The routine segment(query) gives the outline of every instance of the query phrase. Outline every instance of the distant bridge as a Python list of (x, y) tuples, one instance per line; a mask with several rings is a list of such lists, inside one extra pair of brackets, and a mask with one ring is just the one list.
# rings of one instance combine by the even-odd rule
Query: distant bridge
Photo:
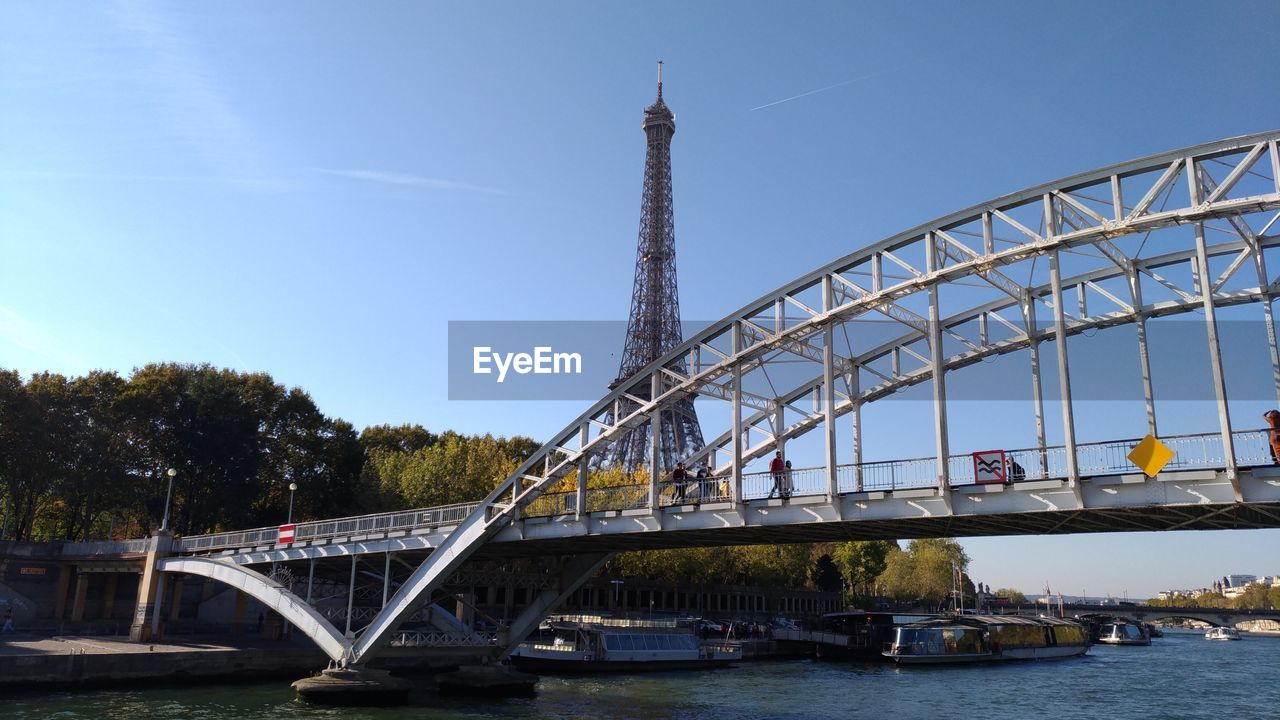
[[(1215, 626), (1228, 626), (1233, 627), (1244, 622), (1260, 620), (1280, 621), (1280, 610), (1267, 608), (1245, 609), (1190, 607), (1161, 607), (1145, 605), (1100, 605), (1067, 603), (1062, 606), (1063, 613), (1068, 616), (1096, 613), (1130, 618), (1145, 622), (1171, 618), (1182, 618), (1201, 621)], [(1052, 604), (1051, 609), (1056, 613), (1059, 607)]]
[[(507, 652), (617, 551), (702, 545), (909, 537), (1280, 527), (1280, 475), (1268, 451), (1266, 432), (1233, 427), (1216, 313), (1223, 308), (1256, 305), (1280, 407), (1280, 361), (1272, 308), (1280, 283), (1267, 269), (1268, 251), (1280, 246), (1280, 131), (1212, 142), (1085, 173), (992, 200), (864, 247), (747, 304), (621, 384), (566, 427), (479, 503), (300, 524), (293, 542), (280, 544), (273, 528), (152, 542), (148, 569), (213, 577), (232, 583), (280, 611), (344, 666), (365, 664), (404, 634), (400, 630), (469, 559), (557, 555), (557, 569), (511, 625), (489, 639), (496, 653)], [(1088, 444), (1077, 441), (1068, 342), (1102, 329), (1132, 325), (1137, 339), (1130, 362), (1139, 370), (1148, 433), (1159, 436), (1147, 334), (1148, 319), (1202, 313), (1204, 343), (1189, 349), (1209, 359), (1209, 379), (1187, 379), (1216, 400), (1211, 432), (1161, 438), (1176, 451), (1174, 462), (1150, 480), (1124, 460), (1136, 437)], [(1032, 448), (1004, 449), (1025, 475), (1009, 485), (979, 483), (969, 451), (954, 453), (949, 434), (947, 377), (987, 358), (1022, 352), (1029, 358), (1030, 415), (1038, 440)], [(689, 398), (697, 398), (708, 442), (684, 461), (713, 466), (715, 478), (695, 488), (670, 486), (657, 444), (649, 450), (651, 477), (647, 485), (590, 488), (591, 459), (605, 456), (627, 433)], [(253, 568), (307, 562), (309, 583), (318, 563), (349, 557), (352, 597), (359, 566), (382, 560), (382, 605), (364, 627), (341, 633), (296, 593)], [(862, 410), (898, 391), (926, 382), (931, 389), (933, 454), (888, 462), (864, 462)], [(748, 471), (748, 465), (814, 431), (824, 449), (818, 467), (793, 470), (791, 500), (767, 499), (775, 477)], [(1040, 350), (1051, 342), (1061, 411), (1061, 439), (1051, 445), (1046, 435)], [(866, 341), (855, 322), (888, 317), (900, 331), (885, 340)], [(151, 618), (154, 592), (141, 601), (135, 627)], [(849, 435), (839, 438), (836, 421), (848, 417)], [(708, 419), (722, 416), (723, 428), (709, 428)], [(150, 571), (143, 592), (157, 584)]]

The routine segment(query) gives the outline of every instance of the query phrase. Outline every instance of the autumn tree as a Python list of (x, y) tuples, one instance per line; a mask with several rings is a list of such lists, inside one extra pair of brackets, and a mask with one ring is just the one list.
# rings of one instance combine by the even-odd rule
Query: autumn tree
[(901, 549), (891, 549), (886, 557), (886, 568), (878, 580), (887, 595), (897, 600), (906, 602), (917, 601), (928, 607), (936, 607), (952, 594), (954, 586), (954, 570), (967, 571), (969, 559), (961, 546), (953, 539), (938, 538), (912, 540), (905, 551)]

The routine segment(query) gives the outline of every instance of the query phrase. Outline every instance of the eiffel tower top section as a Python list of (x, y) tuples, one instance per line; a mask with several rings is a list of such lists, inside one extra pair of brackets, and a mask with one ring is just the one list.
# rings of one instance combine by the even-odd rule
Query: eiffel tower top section
[(662, 94), (662, 62), (659, 60), (658, 67), (657, 98), (654, 103), (645, 110), (645, 116), (642, 126), (652, 141), (655, 133), (665, 126), (666, 130), (664, 137), (668, 139), (675, 133), (674, 115), (664, 102)]
[(670, 142), (675, 130), (674, 115), (662, 100), (661, 62), (659, 63), (658, 98), (645, 111), (643, 127), (648, 139), (633, 292), (628, 331), (618, 380), (626, 380), (641, 368), (682, 343), (676, 275), (670, 156)]

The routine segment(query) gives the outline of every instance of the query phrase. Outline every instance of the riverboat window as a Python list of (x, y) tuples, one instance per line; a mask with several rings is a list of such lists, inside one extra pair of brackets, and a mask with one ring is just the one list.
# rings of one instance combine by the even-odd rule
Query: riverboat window
[(944, 650), (943, 634), (940, 628), (904, 628), (897, 629), (897, 645), (910, 649), (905, 651), (911, 654), (941, 654)]
[(948, 628), (943, 630), (943, 637), (947, 654), (956, 653), (965, 654), (981, 652), (980, 631), (966, 628)]
[(1138, 639), (1142, 637), (1142, 632), (1140, 628), (1136, 626), (1127, 624), (1123, 626), (1124, 634), (1127, 639)]
[(992, 642), (998, 642), (1005, 648), (1021, 647), (1033, 647), (1045, 645), (1045, 639), (1044, 628), (1038, 625), (997, 625), (990, 628)]
[(653, 635), (647, 635), (643, 636), (637, 636), (637, 639), (643, 637), (644, 649), (651, 650), (657, 650), (659, 647), (657, 636)]
[(1083, 628), (1074, 626), (1056, 626), (1052, 629), (1057, 644), (1062, 645), (1073, 645), (1084, 644), (1085, 638)]
[(618, 635), (618, 650), (634, 650), (634, 644), (632, 636), (628, 635)]
[(659, 649), (664, 650), (671, 650), (671, 637), (666, 635), (661, 635), (657, 637)]

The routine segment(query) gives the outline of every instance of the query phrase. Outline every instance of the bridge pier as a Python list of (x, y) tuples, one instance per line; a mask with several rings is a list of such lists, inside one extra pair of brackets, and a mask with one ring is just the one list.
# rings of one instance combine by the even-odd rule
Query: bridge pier
[(405, 703), (412, 686), (409, 681), (391, 676), (389, 672), (355, 665), (340, 668), (328, 668), (317, 674), (294, 682), (292, 686), (300, 700), (317, 704), (352, 706), (395, 705)]
[(168, 531), (160, 530), (152, 538), (147, 553), (142, 576), (139, 585), (137, 599), (129, 637), (132, 642), (144, 642), (155, 639), (159, 629), (159, 615), (162, 598), (161, 572), (156, 563), (169, 555), (172, 544), (172, 536)]

